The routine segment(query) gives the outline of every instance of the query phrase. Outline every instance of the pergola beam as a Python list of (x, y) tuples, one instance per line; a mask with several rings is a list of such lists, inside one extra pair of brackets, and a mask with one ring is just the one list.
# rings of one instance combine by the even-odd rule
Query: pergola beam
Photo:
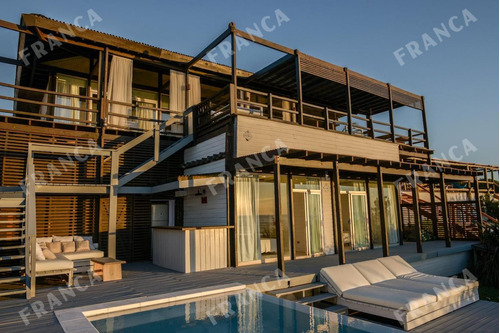
[(187, 71), (188, 70), (192, 67), (200, 60), (208, 54), (212, 50), (220, 44), (225, 39), (231, 34), (232, 28), (230, 27), (234, 27), (234, 23), (232, 21), (229, 25), (228, 29), (227, 29), (218, 37), (189, 62), (186, 66)]

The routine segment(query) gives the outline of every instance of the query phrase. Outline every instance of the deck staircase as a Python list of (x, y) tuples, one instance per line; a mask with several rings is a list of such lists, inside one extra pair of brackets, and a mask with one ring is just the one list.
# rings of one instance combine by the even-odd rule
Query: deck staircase
[(318, 282), (303, 284), (287, 288), (274, 290), (267, 292), (267, 294), (280, 298), (296, 302), (302, 304), (317, 307), (332, 312), (343, 314), (347, 314), (347, 308), (336, 304), (337, 295), (329, 292), (328, 291), (325, 283)]
[(25, 281), (26, 275), (25, 268), (26, 258), (25, 254), (26, 246), (25, 200), (23, 196), (23, 192), (13, 191), (2, 191), (0, 194), (0, 297), (15, 295), (25, 295), (27, 291)]

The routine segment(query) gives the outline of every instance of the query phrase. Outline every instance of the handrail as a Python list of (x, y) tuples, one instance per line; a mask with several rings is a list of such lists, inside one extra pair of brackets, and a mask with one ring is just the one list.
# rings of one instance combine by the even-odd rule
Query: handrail
[(88, 100), (99, 101), (99, 98), (95, 97), (78, 95), (72, 94), (53, 91), (34, 88), (30, 87), (26, 87), (17, 85), (7, 84), (9, 83), (0, 82), (0, 86), (2, 86), (15, 89), (36, 92), (44, 94), (47, 94), (60, 96), (74, 98), (86, 99)]

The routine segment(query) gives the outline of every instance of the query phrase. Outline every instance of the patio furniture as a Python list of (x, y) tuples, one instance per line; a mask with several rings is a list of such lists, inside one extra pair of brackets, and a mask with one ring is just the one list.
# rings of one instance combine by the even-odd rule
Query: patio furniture
[(102, 277), (103, 282), (119, 280), (123, 279), (122, 278), (122, 272), (121, 265), (125, 263), (125, 261), (118, 260), (113, 258), (104, 257), (102, 258), (96, 258), (92, 259), (94, 266), (94, 274), (98, 275)]
[(327, 283), (330, 292), (334, 292), (338, 295), (337, 304), (346, 306), (350, 309), (399, 321), (405, 330), (409, 330), (457, 309), (479, 300), (477, 282), (460, 279), (435, 276), (418, 272), (399, 256), (394, 256), (351, 264), (323, 268), (320, 273), (321, 281)]

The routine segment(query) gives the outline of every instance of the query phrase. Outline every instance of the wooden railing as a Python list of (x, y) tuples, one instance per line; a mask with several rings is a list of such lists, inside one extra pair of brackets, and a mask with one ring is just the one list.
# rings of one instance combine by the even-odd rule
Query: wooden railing
[[(0, 94), (0, 115), (61, 124), (96, 127), (103, 126), (122, 130), (143, 132), (152, 129), (157, 122), (162, 122), (179, 113), (165, 108), (158, 108), (102, 99), (93, 97), (27, 87), (0, 82), (0, 87), (10, 89), (9, 93)], [(182, 123), (165, 130), (165, 133), (178, 136), (183, 134)], [(10, 108), (6, 107), (7, 103), (12, 103)], [(106, 104), (106, 108), (102, 108), (102, 104)], [(102, 110), (108, 110), (107, 114)]]
[[(198, 119), (197, 123), (200, 128), (207, 128), (232, 113), (282, 121), (288, 123), (294, 123), (310, 127), (345, 133), (349, 133), (349, 121), (347, 112), (303, 102), (299, 105), (299, 101), (289, 98), (229, 84), (214, 96), (193, 107)], [(426, 137), (425, 132), (396, 125), (391, 128), (391, 124), (353, 113), (351, 117), (352, 123), (352, 135), (362, 136), (385, 141), (390, 141), (411, 146), (426, 147)], [(302, 108), (302, 112), (297, 111)]]

